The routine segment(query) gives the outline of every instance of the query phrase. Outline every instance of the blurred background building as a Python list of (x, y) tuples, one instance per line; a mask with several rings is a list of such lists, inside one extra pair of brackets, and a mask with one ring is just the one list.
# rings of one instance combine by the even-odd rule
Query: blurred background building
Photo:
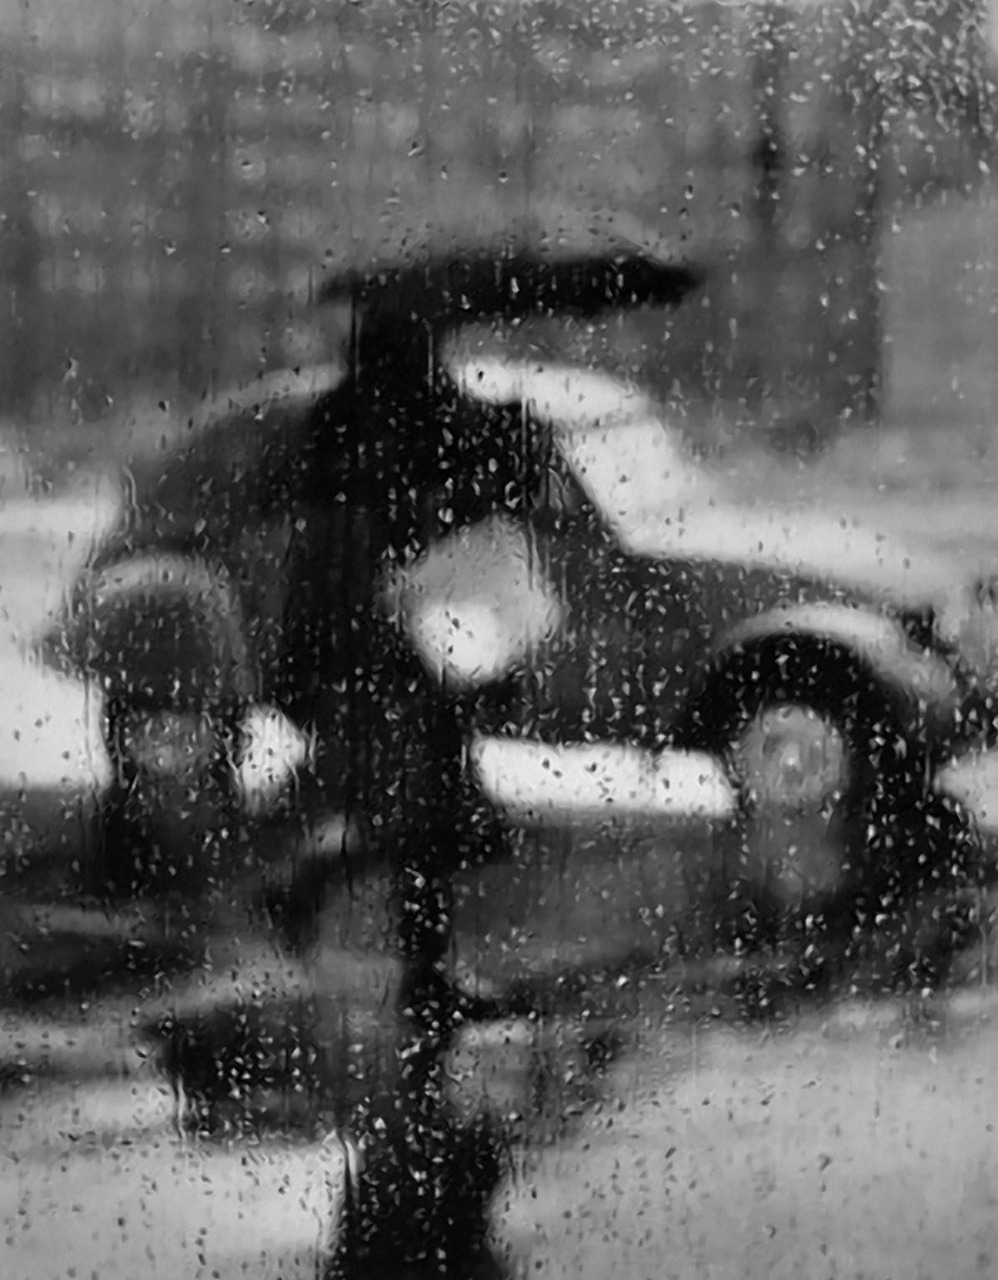
[[(994, 145), (990, 117), (989, 16), (975, 0), (877, 0), (873, 3), (574, 3), (310, 3), (306, 0), (168, 0), (151, 8), (128, 0), (40, 0), (30, 6), (0, 5), (0, 414), (40, 450), (83, 457), (122, 435), (148, 445), (199, 397), (258, 370), (328, 358), (331, 325), (309, 302), (322, 281), (341, 267), (393, 259), (457, 241), (642, 239), (711, 267), (711, 282), (700, 304), (675, 321), (650, 315), (598, 335), (601, 360), (645, 380), (708, 441), (750, 431), (807, 453), (846, 423), (904, 414), (990, 419), (995, 350), (994, 243), (988, 195)], [(591, 351), (593, 335), (547, 334), (540, 323), (529, 340)]]

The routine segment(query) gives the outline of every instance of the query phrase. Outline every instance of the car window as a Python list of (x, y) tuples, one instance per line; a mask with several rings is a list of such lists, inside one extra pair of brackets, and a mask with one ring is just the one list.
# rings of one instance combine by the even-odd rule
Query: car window
[(995, 108), (998, 8), (991, 0), (761, 0), (757, 3), (503, 0), (33, 0), (0, 8), (0, 1277), (179, 1277), (751, 1277), (988, 1275), (997, 1249), (993, 1202), (998, 466), (994, 438), (996, 357)]

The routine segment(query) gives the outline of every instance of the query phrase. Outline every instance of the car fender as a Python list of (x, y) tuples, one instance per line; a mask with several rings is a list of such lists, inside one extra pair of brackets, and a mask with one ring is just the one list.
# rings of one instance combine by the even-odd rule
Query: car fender
[(726, 656), (767, 640), (795, 634), (832, 642), (853, 653), (874, 677), (905, 697), (912, 706), (930, 714), (932, 720), (947, 719), (954, 715), (959, 705), (960, 691), (955, 671), (941, 654), (915, 644), (898, 621), (887, 614), (873, 609), (833, 601), (783, 605), (745, 620), (730, 629), (719, 639), (712, 652), (712, 665), (722, 665)]
[(255, 666), (247, 639), (238, 591), (225, 569), (195, 556), (167, 549), (143, 549), (95, 566), (78, 585), (71, 624), (71, 647), (85, 671), (108, 677), (115, 655), (107, 649), (106, 631), (113, 617), (131, 613), (138, 637), (153, 649), (158, 641), (166, 645), (169, 637), (161, 635), (142, 636), (142, 612), (157, 604), (186, 606), (211, 655), (216, 687), (239, 700), (251, 700), (256, 690)]

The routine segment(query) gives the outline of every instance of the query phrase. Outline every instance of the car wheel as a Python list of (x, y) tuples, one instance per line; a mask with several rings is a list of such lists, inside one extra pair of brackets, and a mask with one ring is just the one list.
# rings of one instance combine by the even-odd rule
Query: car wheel
[(857, 770), (856, 745), (848, 733), (806, 703), (776, 701), (763, 704), (735, 735), (728, 752), (728, 760), (742, 799), (741, 846), (745, 876), (781, 906), (816, 904), (835, 896), (848, 878), (854, 857), (856, 799), (853, 776)]
[(233, 758), (237, 750), (239, 728), (252, 684), (237, 598), (223, 573), (197, 560), (168, 552), (148, 552), (100, 569), (90, 587), (80, 622), (87, 649), (84, 667), (104, 694), (105, 741), (114, 778), (102, 801), (92, 871), (93, 887), (116, 896), (201, 894), (217, 872), (221, 846), (230, 837), (235, 809)]
[(785, 636), (739, 652), (714, 668), (680, 729), (683, 744), (711, 751), (725, 761), (740, 799), (738, 815), (722, 840), (710, 902), (721, 945), (768, 954), (784, 979), (795, 975), (817, 983), (838, 973), (880, 984), (933, 981), (968, 932), (980, 860), (978, 834), (957, 803), (932, 791), (932, 761), (922, 728), (901, 691), (878, 681), (855, 656), (836, 644), (812, 637)]

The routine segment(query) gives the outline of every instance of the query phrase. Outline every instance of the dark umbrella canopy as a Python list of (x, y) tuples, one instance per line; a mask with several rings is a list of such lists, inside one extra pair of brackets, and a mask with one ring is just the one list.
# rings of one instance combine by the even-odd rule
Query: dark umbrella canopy
[(347, 270), (328, 281), (319, 296), (326, 304), (350, 304), (352, 311), (353, 356), (362, 371), (391, 363), (418, 361), (426, 368), (428, 344), (435, 347), (449, 330), (480, 321), (515, 321), (535, 316), (595, 316), (605, 312), (647, 306), (674, 307), (702, 283), (704, 272), (671, 254), (643, 249), (638, 242), (615, 238), (593, 244), (568, 236), (461, 246), (451, 245), (427, 254)]

